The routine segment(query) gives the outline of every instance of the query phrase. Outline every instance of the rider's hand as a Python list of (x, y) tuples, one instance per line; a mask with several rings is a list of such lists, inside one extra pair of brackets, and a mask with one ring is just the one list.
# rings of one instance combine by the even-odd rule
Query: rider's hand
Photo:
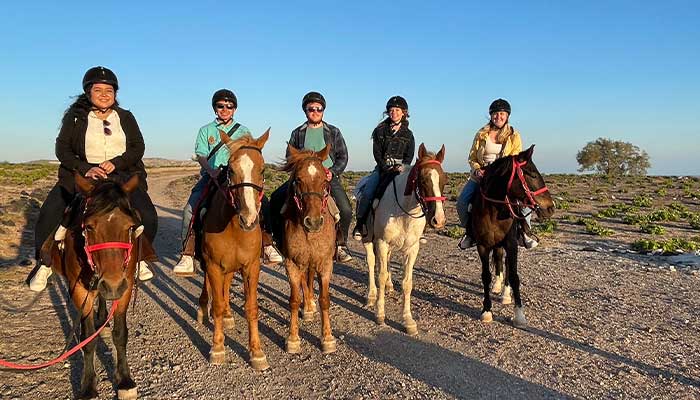
[(94, 167), (93, 167), (84, 175), (88, 178), (97, 179), (105, 179), (107, 178), (107, 174), (103, 169), (98, 166)]
[(394, 170), (400, 173), (404, 171), (404, 165), (402, 164), (401, 164), (394, 166)]
[(108, 174), (112, 173), (115, 169), (115, 168), (114, 164), (110, 161), (105, 161), (101, 163), (100, 162), (99, 167), (103, 170)]

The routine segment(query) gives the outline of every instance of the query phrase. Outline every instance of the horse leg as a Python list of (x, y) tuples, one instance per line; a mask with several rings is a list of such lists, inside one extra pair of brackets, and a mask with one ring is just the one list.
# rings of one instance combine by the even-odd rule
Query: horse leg
[(492, 305), (490, 297), (491, 274), (489, 266), (489, 250), (482, 245), (478, 245), (477, 248), (482, 265), (482, 282), (484, 293), (483, 305), (481, 317), (481, 321), (488, 323), (493, 321), (491, 309)]
[[(96, 341), (93, 340), (83, 348), (83, 371), (81, 381), (81, 386), (78, 398), (83, 399), (89, 399), (98, 397), (96, 376), (94, 366), (94, 358), (96, 345)], [(92, 305), (94, 302), (94, 296), (81, 286), (75, 285), (72, 298), (76, 308), (83, 306), (83, 308), (78, 310), (81, 315), (81, 340), (84, 340), (95, 332), (95, 324)]]
[(257, 291), (260, 269), (259, 260), (255, 259), (254, 264), (243, 268), (242, 272), (245, 301), (244, 305), (249, 334), (249, 355), (252, 368), (257, 371), (262, 371), (268, 369), (269, 365), (265, 355), (261, 348), (258, 326), (258, 310)]
[(492, 261), (494, 266), (495, 272), (495, 279), (492, 286), (491, 293), (500, 295), (503, 288), (503, 280), (504, 276), (503, 271), (503, 259), (504, 253), (502, 248), (495, 248), (492, 254)]
[(223, 325), (225, 329), (230, 331), (234, 329), (235, 323), (233, 315), (231, 308), (230, 297), (230, 287), (233, 280), (234, 272), (230, 272), (225, 275), (224, 282), (224, 305), (225, 305), (223, 317)]
[(514, 236), (511, 240), (507, 240), (506, 257), (506, 262), (508, 269), (507, 275), (509, 283), (512, 289), (513, 295), (515, 302), (514, 310), (513, 325), (518, 328), (526, 328), (528, 324), (521, 301), (519, 278), (517, 272), (517, 267), (518, 245)]
[[(104, 325), (107, 319), (107, 315), (106, 302), (102, 296), (98, 296), (98, 307), (96, 320), (95, 325), (97, 327)], [(103, 339), (107, 337), (111, 334), (111, 330), (110, 326), (105, 326), (105, 328), (101, 331), (100, 335)]]
[(209, 281), (209, 289), (211, 290), (212, 300), (211, 315), (213, 319), (214, 330), (212, 346), (210, 352), (209, 362), (213, 364), (224, 364), (226, 356), (224, 347), (223, 316), (225, 307), (224, 300), (224, 274), (220, 267), (208, 263), (207, 274)]
[(367, 242), (369, 243), (365, 243), (366, 257), (366, 261), (368, 269), (368, 291), (367, 298), (366, 307), (374, 307), (376, 302), (377, 296), (377, 289), (375, 281), (375, 248), (372, 242)]
[(308, 322), (313, 320), (314, 313), (316, 312), (316, 308), (314, 292), (314, 273), (309, 268), (307, 271), (303, 273), (302, 272), (301, 281), (303, 296), (303, 321)]
[(209, 280), (205, 271), (203, 286), (201, 294), (199, 298), (199, 307), (197, 311), (197, 322), (204, 325), (209, 322), (209, 311), (208, 307), (209, 299), (209, 293), (211, 292), (211, 288), (209, 286)]
[(329, 309), (330, 305), (330, 298), (329, 289), (333, 266), (332, 259), (324, 266), (323, 266), (319, 274), (319, 289), (320, 291), (319, 300), (321, 311), (321, 329), (322, 331), (321, 346), (323, 354), (328, 354), (336, 351), (337, 348), (335, 339), (332, 334)]
[(418, 332), (417, 325), (412, 316), (411, 309), (411, 298), (413, 269), (419, 250), (419, 245), (417, 242), (413, 247), (409, 249), (406, 255), (404, 263), (404, 274), (402, 283), (403, 305), (403, 313), (404, 327), (408, 335), (416, 335)]
[(289, 301), (290, 307), (290, 316), (289, 335), (286, 341), (286, 351), (289, 353), (297, 353), (301, 352), (299, 332), (299, 309), (301, 301), (300, 294), (300, 289), (302, 274), (298, 267), (289, 258), (285, 258), (285, 264), (290, 286), (290, 297)]
[(395, 292), (392, 277), (390, 261), (391, 259), (391, 248), (389, 248), (386, 258), (387, 258), (387, 278), (386, 285), (385, 289), (387, 294), (392, 294)]
[(118, 397), (119, 400), (131, 400), (137, 398), (137, 386), (131, 376), (126, 353), (126, 347), (128, 339), (127, 312), (131, 295), (131, 288), (125, 292), (120, 301), (114, 316), (114, 328), (112, 334), (112, 340), (116, 349), (117, 366), (115, 375)]
[(376, 313), (376, 322), (380, 325), (384, 325), (385, 315), (385, 294), (387, 283), (387, 279), (389, 279), (388, 267), (389, 259), (388, 260), (389, 252), (389, 244), (380, 239), (376, 242), (379, 260), (379, 274), (378, 295)]

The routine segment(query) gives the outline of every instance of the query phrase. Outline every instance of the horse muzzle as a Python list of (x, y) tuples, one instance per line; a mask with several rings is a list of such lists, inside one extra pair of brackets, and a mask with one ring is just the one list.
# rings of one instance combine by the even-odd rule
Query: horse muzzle
[(306, 231), (311, 233), (315, 233), (320, 231), (324, 223), (324, 217), (322, 216), (314, 218), (307, 216), (303, 218), (303, 226)]
[(240, 228), (244, 231), (249, 232), (255, 229), (258, 224), (259, 220), (259, 217), (256, 217), (250, 224), (246, 223), (246, 222), (242, 215), (239, 215), (239, 224)]
[(97, 288), (100, 295), (106, 300), (116, 300), (121, 298), (129, 287), (129, 284), (126, 278), (122, 277), (119, 282), (115, 285), (102, 278), (98, 281)]

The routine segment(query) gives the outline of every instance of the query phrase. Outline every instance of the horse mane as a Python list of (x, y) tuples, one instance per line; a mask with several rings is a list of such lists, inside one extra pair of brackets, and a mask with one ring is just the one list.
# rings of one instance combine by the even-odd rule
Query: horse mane
[(436, 153), (427, 151), (424, 155), (420, 160), (417, 160), (417, 164), (423, 161), (436, 159)]
[[(256, 144), (256, 140), (248, 133), (247, 133), (242, 136), (234, 140), (227, 145), (229, 152), (231, 158), (234, 153), (244, 146), (252, 146)], [(253, 146), (256, 147), (258, 146)]]
[(90, 200), (85, 207), (84, 217), (104, 214), (118, 208), (129, 216), (136, 217), (135, 213), (131, 207), (129, 202), (128, 195), (122, 188), (121, 183), (108, 179), (98, 181), (89, 195)]
[(315, 151), (308, 149), (306, 150), (302, 150), (295, 154), (289, 154), (289, 155), (284, 163), (278, 167), (279, 170), (290, 173), (293, 172), (297, 164), (298, 163), (308, 158), (314, 157)]

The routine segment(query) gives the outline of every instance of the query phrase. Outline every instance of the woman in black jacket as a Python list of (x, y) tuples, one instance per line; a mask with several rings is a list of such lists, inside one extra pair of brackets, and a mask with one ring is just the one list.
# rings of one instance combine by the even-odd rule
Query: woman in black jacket
[[(59, 134), (56, 140), (55, 152), (60, 164), (58, 175), (58, 182), (49, 193), (41, 208), (35, 230), (35, 244), (37, 265), (28, 278), (30, 290), (39, 291), (44, 289), (51, 271), (40, 258), (40, 249), (47, 238), (61, 222), (66, 206), (72, 203), (75, 193), (74, 171), (89, 178), (96, 179), (111, 178), (124, 181), (134, 175), (139, 175), (140, 187), (130, 194), (130, 203), (139, 213), (142, 219), (145, 235), (152, 244), (158, 227), (156, 211), (147, 193), (146, 174), (142, 159), (144, 152), (144, 141), (138, 125), (132, 113), (119, 107), (116, 98), (118, 87), (117, 76), (110, 70), (102, 66), (89, 69), (85, 74), (82, 81), (84, 91), (65, 112)], [(139, 280), (149, 280), (154, 276), (142, 261), (139, 270)]]
[(362, 179), (362, 185), (359, 189), (356, 214), (357, 222), (352, 234), (356, 240), (360, 240), (368, 233), (365, 224), (376, 189), (384, 175), (391, 172), (402, 172), (406, 166), (410, 165), (415, 153), (415, 141), (412, 131), (408, 128), (409, 124), (408, 120), (409, 116), (407, 102), (402, 96), (393, 96), (388, 100), (384, 114), (386, 118), (372, 131), (373, 153), (376, 163), (374, 171), (368, 176)]

